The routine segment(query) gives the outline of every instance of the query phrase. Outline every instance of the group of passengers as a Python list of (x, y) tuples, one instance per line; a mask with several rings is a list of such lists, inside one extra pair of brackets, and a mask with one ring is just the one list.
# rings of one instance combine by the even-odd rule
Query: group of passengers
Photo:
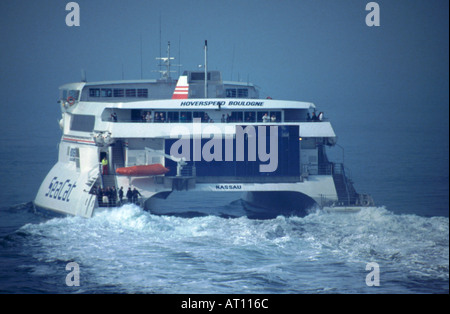
[(153, 117), (151, 111), (146, 111), (148, 112), (143, 112), (141, 116), (141, 121), (144, 122), (149, 122), (162, 123), (166, 122), (166, 120), (165, 113), (161, 112), (155, 112)]
[[(242, 115), (238, 116), (236, 116), (228, 114), (227, 115), (223, 114), (222, 115), (221, 121), (222, 123), (239, 122), (243, 122), (242, 117)], [(277, 118), (275, 114), (272, 114), (269, 118), (269, 115), (266, 111), (261, 118), (261, 121), (264, 123), (273, 122), (277, 122)], [(245, 113), (245, 122), (247, 123), (256, 122), (255, 112), (247, 112), (249, 113)]]
[[(109, 187), (103, 188), (94, 186), (91, 191), (91, 194), (97, 195), (98, 202), (100, 207), (114, 207), (119, 206), (125, 204), (124, 199), (124, 191), (122, 186), (118, 192), (115, 187)], [(132, 190), (130, 186), (125, 196), (127, 197), (128, 203), (138, 204), (139, 196), (142, 196), (139, 191), (135, 188)]]
[(322, 121), (323, 119), (323, 112), (320, 112), (317, 116), (315, 112), (315, 110), (312, 114), (312, 118), (308, 112), (307, 115), (307, 121), (318, 122)]
[[(141, 113), (141, 122), (154, 122), (158, 123), (171, 122), (166, 120), (165, 112), (155, 112), (153, 117), (151, 111)], [(236, 118), (232, 115), (228, 114), (222, 114), (221, 123), (238, 122), (243, 122), (241, 117)], [(320, 112), (317, 116), (314, 110), (312, 116), (307, 112), (307, 121), (318, 122), (323, 121), (323, 112)], [(269, 117), (268, 113), (264, 113), (260, 120), (264, 123), (273, 122), (277, 122), (277, 117), (273, 114)], [(201, 122), (214, 122), (206, 112), (201, 118)], [(255, 118), (254, 113), (249, 113), (246, 117), (245, 122), (255, 122)], [(188, 122), (188, 119), (185, 114), (181, 114), (180, 122)], [(111, 119), (113, 122), (117, 122), (117, 115), (115, 112), (111, 114)]]

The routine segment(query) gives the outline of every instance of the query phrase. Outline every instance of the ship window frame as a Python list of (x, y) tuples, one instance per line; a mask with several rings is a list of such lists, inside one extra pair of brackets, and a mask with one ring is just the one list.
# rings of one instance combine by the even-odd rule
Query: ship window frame
[(229, 117), (229, 122), (237, 122), (239, 123), (244, 121), (244, 112), (242, 111), (231, 111), (231, 113)]
[(137, 93), (136, 95), (136, 89), (132, 89), (128, 88), (129, 89), (125, 89), (125, 96), (131, 98), (132, 98), (136, 97)]
[(100, 88), (89, 88), (89, 97), (97, 98), (100, 97)]
[[(180, 123), (187, 123), (192, 122), (192, 111), (180, 111)], [(182, 119), (183, 114), (187, 115), (185, 119)]]
[(237, 98), (237, 92), (236, 88), (227, 88), (226, 91), (226, 98)]
[(138, 88), (137, 90), (136, 88), (137, 97), (140, 98), (148, 98), (148, 89), (146, 88)]
[(113, 88), (102, 88), (101, 91), (101, 96), (99, 97), (106, 98), (111, 98), (113, 94), (112, 89)]
[[(158, 123), (163, 123), (167, 122), (167, 113), (166, 111), (162, 111), (158, 110), (158, 111), (155, 110), (153, 114), (153, 122)], [(163, 116), (163, 120), (159, 119), (161, 118), (156, 118), (158, 114), (159, 117), (162, 112)]]
[(256, 111), (244, 111), (244, 121), (247, 123), (252, 123), (256, 122)]
[(248, 98), (248, 89), (246, 88), (238, 88), (237, 91), (237, 98)]
[(125, 94), (124, 89), (118, 88), (114, 88), (113, 91), (113, 96), (116, 98), (121, 98), (125, 97)]
[(180, 120), (180, 116), (179, 111), (168, 111), (167, 114), (167, 122), (172, 123), (178, 123)]
[[(269, 121), (274, 123), (278, 122), (282, 122), (282, 111), (270, 111), (269, 114), (269, 119), (270, 119)], [(276, 116), (276, 120), (274, 121), (272, 121), (272, 115), (275, 115)]]
[(94, 115), (73, 114), (71, 118), (70, 129), (72, 131), (87, 132), (91, 132), (94, 130), (95, 124), (95, 115)]

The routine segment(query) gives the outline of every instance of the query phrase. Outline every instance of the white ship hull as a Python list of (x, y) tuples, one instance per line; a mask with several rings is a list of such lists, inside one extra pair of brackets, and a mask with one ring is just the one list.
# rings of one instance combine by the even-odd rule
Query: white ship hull
[[(123, 187), (125, 191), (129, 186), (137, 188), (141, 194), (138, 204), (153, 214), (162, 215), (192, 216), (197, 215), (215, 215), (231, 217), (247, 216), (253, 218), (271, 218), (281, 215), (292, 215), (303, 216), (308, 214), (310, 209), (324, 202), (324, 195), (326, 195), (328, 204), (338, 202), (338, 197), (332, 176), (311, 176), (302, 182), (294, 183), (219, 183), (197, 184), (187, 190), (179, 191), (163, 183), (158, 183), (155, 177), (110, 176), (115, 178), (118, 188)], [(58, 213), (89, 218), (100, 208), (97, 195), (90, 193), (93, 182), (100, 176), (100, 170), (77, 171), (75, 164), (58, 162), (51, 170), (43, 181), (35, 200), (35, 205), (40, 208), (50, 210)], [(123, 204), (128, 203), (126, 196), (124, 196)]]
[[(213, 214), (225, 216), (274, 217), (278, 215), (306, 215), (310, 207), (351, 208), (373, 203), (370, 197), (356, 193), (350, 180), (346, 177), (343, 165), (327, 161), (326, 148), (336, 144), (336, 136), (330, 122), (323, 119), (323, 113), (315, 115), (315, 105), (307, 102), (259, 99), (257, 88), (249, 83), (223, 81), (219, 71), (201, 72), (190, 71), (183, 74), (177, 82), (166, 76), (160, 80), (85, 82), (67, 84), (61, 87), (60, 103), (62, 114), (60, 125), (63, 135), (60, 142), (58, 160), (42, 183), (35, 200), (36, 207), (67, 215), (90, 217), (98, 210), (110, 206), (116, 206), (128, 201), (126, 194), (129, 188), (139, 194), (139, 199), (130, 199), (154, 214)], [(121, 187), (124, 193), (122, 203), (116, 195)]]
[(41, 185), (34, 202), (35, 206), (62, 214), (86, 217), (91, 217), (97, 204), (97, 197), (89, 192), (89, 188), (83, 184), (89, 181), (89, 172), (84, 173), (75, 171), (72, 165), (61, 163), (57, 163), (48, 174)]

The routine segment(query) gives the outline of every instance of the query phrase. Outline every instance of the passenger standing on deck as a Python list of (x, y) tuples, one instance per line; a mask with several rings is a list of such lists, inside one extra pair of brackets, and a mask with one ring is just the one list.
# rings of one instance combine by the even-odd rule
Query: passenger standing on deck
[(138, 196), (142, 196), (139, 191), (135, 188), (134, 188), (132, 192), (133, 202), (133, 203), (137, 204), (138, 202)]
[(124, 203), (123, 202), (123, 198), (124, 194), (123, 187), (121, 187), (118, 193), (119, 194), (120, 204)]
[(323, 112), (320, 112), (318, 116), (318, 121), (322, 121), (323, 119)]
[(112, 186), (110, 192), (110, 202), (113, 207), (116, 207), (117, 197), (117, 192), (115, 186)]
[(102, 207), (103, 205), (103, 191), (101, 187), (98, 187), (97, 192), (97, 198), (99, 203), (99, 207)]
[(105, 188), (103, 194), (102, 198), (102, 202), (104, 206), (109, 207), (109, 197), (110, 193), (109, 192), (109, 188)]
[(105, 156), (102, 161), (101, 164), (102, 162), (102, 174), (104, 175), (108, 175), (108, 161), (106, 157), (107, 156)]
[(150, 111), (148, 111), (146, 115), (146, 121), (148, 122), (152, 122), (152, 116)]
[(132, 203), (133, 192), (132, 192), (130, 187), (129, 187), (126, 195), (128, 199), (128, 202), (131, 203)]

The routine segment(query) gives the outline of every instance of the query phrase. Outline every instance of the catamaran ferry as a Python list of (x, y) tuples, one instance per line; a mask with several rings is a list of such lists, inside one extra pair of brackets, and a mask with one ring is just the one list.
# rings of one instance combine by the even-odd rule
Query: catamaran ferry
[(369, 195), (357, 193), (345, 172), (343, 164), (328, 161), (325, 147), (336, 145), (336, 135), (329, 121), (317, 113), (313, 103), (260, 98), (256, 86), (247, 82), (223, 81), (220, 71), (208, 71), (205, 52), (205, 71), (185, 71), (176, 81), (170, 77), (170, 56), (162, 59), (167, 68), (160, 79), (71, 83), (61, 86), (59, 102), (62, 113), (60, 124), (62, 131), (58, 160), (42, 183), (34, 202), (36, 207), (64, 214), (91, 217), (97, 210), (133, 201), (155, 214), (169, 214), (192, 211), (188, 201), (198, 198), (204, 202), (216, 203), (218, 194), (222, 200), (225, 193), (238, 194), (242, 204), (242, 213), (227, 212), (227, 206), (220, 206), (220, 215), (246, 215), (250, 217), (274, 217), (281, 214), (306, 215), (310, 208), (350, 211), (373, 205), (373, 200)]

